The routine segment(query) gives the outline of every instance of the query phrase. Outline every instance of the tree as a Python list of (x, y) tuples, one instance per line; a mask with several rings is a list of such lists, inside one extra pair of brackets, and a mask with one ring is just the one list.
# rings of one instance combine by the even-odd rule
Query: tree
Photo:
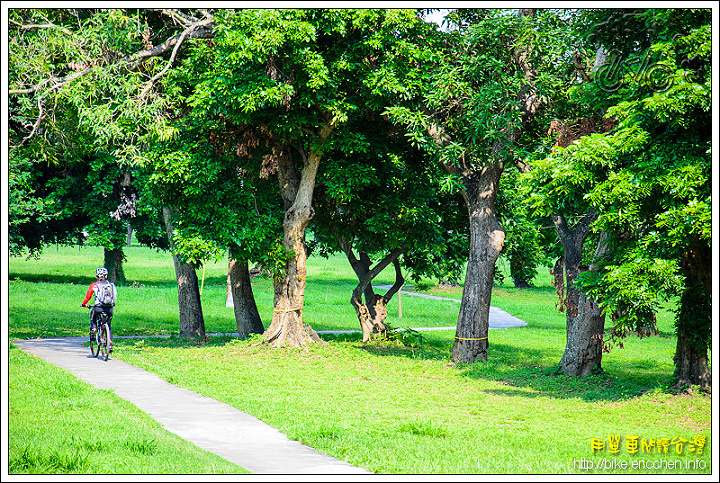
[[(366, 109), (381, 110), (389, 94), (400, 95), (405, 89), (401, 76), (415, 48), (403, 38), (413, 38), (427, 26), (411, 10), (218, 10), (151, 10), (132, 13), (121, 9), (104, 10), (64, 11), (51, 21), (40, 11), (29, 12), (43, 19), (36, 22), (40, 32), (58, 33), (64, 62), (49, 69), (22, 73), (10, 93), (23, 99), (28, 111), (37, 106), (32, 135), (38, 126), (49, 119), (45, 107), (49, 98), (65, 100), (78, 114), (79, 123), (97, 146), (103, 146), (121, 164), (140, 160), (143, 146), (155, 140), (164, 142), (176, 135), (172, 123), (180, 111), (173, 111), (172, 82), (163, 82), (175, 73), (187, 46), (215, 54), (202, 57), (214, 62), (195, 70), (195, 89), (185, 106), (218, 121), (222, 115), (234, 129), (253, 131), (264, 145), (264, 176), (277, 175), (285, 212), (283, 248), (274, 252), (284, 265), (275, 272), (276, 299), (273, 321), (266, 334), (270, 343), (300, 345), (320, 339), (302, 323), (305, 262), (305, 230), (313, 215), (312, 196), (319, 162), (345, 123)], [(17, 21), (18, 31), (34, 30), (21, 19)], [(183, 230), (173, 230), (174, 242)], [(144, 127), (138, 133), (134, 126)]]
[[(258, 160), (249, 155), (257, 140), (238, 133), (223, 121), (217, 122), (186, 108), (185, 103), (189, 70), (179, 69), (167, 79), (172, 83), (182, 112), (187, 113), (172, 122), (177, 134), (172, 140), (152, 143), (147, 148), (145, 165), (152, 172), (147, 185), (150, 195), (162, 203), (178, 208), (174, 213), (174, 223), (178, 228), (174, 245), (176, 256), (196, 269), (208, 260), (228, 256), (235, 317), (239, 336), (263, 332), (264, 328), (259, 315), (250, 283), (248, 259), (270, 268), (277, 262), (278, 233), (281, 229), (281, 216), (276, 189), (266, 180), (259, 179)], [(194, 62), (198, 53), (191, 51), (188, 57)]]
[[(414, 279), (439, 274), (458, 273), (464, 261), (464, 255), (450, 254), (450, 248), (462, 241), (463, 226), (455, 222), (458, 203), (453, 203), (453, 195), (441, 195), (437, 167), (426, 161), (422, 152), (410, 146), (388, 120), (372, 112), (369, 119), (361, 119), (353, 131), (364, 140), (362, 147), (356, 140), (344, 151), (340, 142), (329, 154), (319, 177), (315, 203), (316, 213), (312, 227), (315, 245), (323, 255), (340, 251), (344, 253), (359, 280), (351, 296), (350, 301), (358, 316), (365, 341), (378, 337), (387, 337), (390, 327), (386, 320), (388, 303), (405, 282), (400, 260)], [(384, 295), (376, 293), (371, 283), (390, 263), (395, 267), (395, 282)]]
[[(604, 257), (608, 256), (608, 233), (603, 232), (593, 235), (592, 229), (599, 215), (598, 207), (589, 202), (586, 195), (596, 184), (603, 182), (608, 178), (611, 166), (622, 156), (636, 149), (632, 141), (623, 137), (609, 138), (609, 134), (589, 131), (589, 126), (585, 132), (581, 130), (568, 139), (562, 138), (558, 140), (551, 155), (546, 158), (532, 162), (533, 169), (526, 176), (530, 201), (538, 212), (552, 218), (558, 238), (562, 246), (565, 289), (560, 301), (560, 308), (566, 312), (566, 347), (560, 363), (561, 370), (570, 375), (587, 375), (601, 371), (603, 348), (602, 337), (605, 321), (605, 312), (599, 302), (581, 292), (577, 281), (583, 272), (596, 273)], [(594, 129), (596, 124), (587, 124)]]
[[(198, 19), (193, 17), (196, 12), (161, 10), (126, 11), (121, 9), (42, 10), (38, 9), (18, 9), (10, 12), (10, 22), (12, 26), (10, 94), (16, 107), (11, 113), (19, 137), (23, 136), (16, 149), (28, 149), (32, 146), (48, 157), (73, 149), (83, 155), (101, 153), (118, 175), (114, 180), (104, 178), (101, 172), (96, 172), (97, 180), (117, 184), (120, 203), (109, 211), (123, 220), (121, 209), (131, 207), (121, 197), (131, 187), (125, 183), (128, 171), (136, 166), (143, 143), (151, 136), (166, 138), (171, 134), (167, 125), (167, 106), (163, 96), (152, 90), (153, 85), (161, 78), (173, 63), (179, 47), (186, 40), (210, 35), (213, 18)], [(97, 232), (108, 238), (109, 260), (116, 269), (122, 259), (120, 230), (110, 232), (106, 230), (120, 220), (102, 217), (95, 220), (103, 228)], [(178, 280), (192, 283), (191, 278), (178, 273)], [(103, 205), (100, 198), (88, 203), (93, 206)], [(166, 64), (159, 57), (163, 55), (171, 57)], [(188, 325), (198, 327), (197, 321), (188, 321)], [(180, 313), (197, 313), (197, 309)], [(187, 292), (179, 285), (179, 293)]]
[(401, 95), (406, 88), (400, 75), (412, 58), (413, 46), (406, 40), (428, 28), (411, 10), (250, 10), (218, 12), (213, 48), (216, 55), (214, 65), (199, 81), (191, 98), (191, 107), (212, 117), (222, 116), (235, 128), (249, 132), (260, 140), (257, 152), (263, 155), (261, 176), (277, 176), (284, 213), (281, 257), (285, 261), (274, 274), (275, 301), (272, 322), (263, 335), (271, 345), (303, 346), (321, 340), (312, 328), (304, 324), (302, 317), (307, 255), (305, 231), (315, 214), (312, 202), (318, 170), (322, 161), (337, 141), (347, 143), (353, 139), (352, 121), (367, 116), (367, 112), (384, 108), (387, 97)]
[[(619, 80), (616, 97), (606, 113), (619, 121), (616, 137), (631, 139), (638, 148), (614, 170), (613, 176), (588, 195), (595, 205), (603, 207), (597, 228), (614, 233), (612, 257), (605, 262), (599, 276), (584, 280), (584, 288), (616, 312), (617, 331), (646, 324), (663, 296), (679, 294), (680, 300), (676, 313), (677, 348), (675, 355), (675, 387), (679, 389), (692, 385), (708, 388), (712, 384), (707, 354), (711, 333), (710, 297), (711, 289), (711, 157), (710, 10), (667, 9), (632, 12), (632, 18), (646, 28), (645, 44), (638, 48), (623, 44), (625, 49), (613, 52), (623, 65), (634, 67)], [(605, 21), (598, 29), (598, 36), (610, 51), (616, 43), (604, 42), (610, 37)]]
[(505, 232), (497, 217), (496, 204), (499, 180), (507, 165), (515, 165), (522, 170), (528, 169), (525, 160), (531, 142), (528, 138), (535, 117), (556, 83), (549, 67), (546, 72), (539, 70), (542, 65), (551, 66), (558, 54), (556, 50), (560, 22), (555, 13), (548, 12), (492, 10), (473, 11), (468, 15), (462, 11), (453, 13), (456, 25), (463, 27), (459, 32), (451, 33), (450, 48), (436, 70), (419, 109), (397, 108), (391, 110), (392, 117), (409, 127), (413, 140), (432, 152), (448, 172), (451, 179), (460, 186), (468, 208), (470, 237), (470, 251), (452, 359), (456, 362), (470, 362), (487, 359), (489, 314), (495, 266), (504, 244)]
[[(681, 294), (676, 320), (678, 343), (675, 359), (678, 388), (691, 384), (710, 386), (710, 375), (707, 365), (707, 348), (710, 337), (710, 155), (709, 12), (704, 10), (640, 10), (636, 11), (589, 11), (584, 16), (591, 22), (593, 47), (605, 52), (605, 66), (595, 72), (593, 82), (584, 82), (571, 90), (570, 105), (574, 112), (597, 119), (587, 126), (597, 126), (602, 115), (605, 126), (566, 136), (566, 144), (546, 159), (534, 164), (536, 183), (554, 205), (554, 212), (582, 203), (594, 230), (608, 247), (593, 263), (594, 268), (573, 279), (573, 288), (604, 309), (597, 317), (611, 312), (616, 325), (610, 333), (621, 337), (626, 331), (651, 328), (661, 298)], [(592, 347), (595, 354), (604, 345), (597, 327), (574, 340)], [(638, 28), (616, 31), (619, 25), (630, 24)], [(583, 353), (573, 356), (574, 364), (581, 364)], [(570, 131), (560, 130), (560, 139)]]

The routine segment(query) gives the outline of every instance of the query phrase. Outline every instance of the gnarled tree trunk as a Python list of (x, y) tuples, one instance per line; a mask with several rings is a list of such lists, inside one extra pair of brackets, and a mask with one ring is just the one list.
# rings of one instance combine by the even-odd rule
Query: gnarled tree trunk
[[(173, 261), (176, 274), (178, 292), (179, 314), (179, 333), (181, 337), (188, 338), (204, 338), (205, 334), (204, 317), (203, 316), (197, 275), (194, 268), (191, 264), (181, 261), (177, 255), (173, 254)], [(171, 209), (163, 208), (163, 215), (165, 222), (167, 235), (171, 248), (173, 247), (173, 228), (171, 220)]]
[[(574, 310), (567, 309), (567, 331), (566, 347), (560, 362), (560, 369), (568, 375), (579, 376), (589, 375), (602, 371), (603, 338), (605, 319), (604, 309), (585, 294), (579, 294), (577, 301), (573, 301)], [(606, 240), (607, 236), (603, 233), (600, 238), (590, 270), (596, 270), (595, 262), (605, 256), (609, 250)], [(577, 253), (571, 255), (573, 266), (572, 280), (576, 280), (580, 270), (574, 270), (580, 261), (576, 260)], [(577, 289), (573, 287), (573, 294), (578, 294)]]
[(462, 363), (469, 363), (478, 360), (487, 360), (490, 303), (496, 262), (504, 244), (505, 233), (496, 217), (495, 205), (498, 185), (503, 168), (501, 164), (490, 164), (463, 180), (464, 195), (468, 208), (470, 223), (470, 250), (455, 340), (452, 351), (452, 361)]
[[(351, 303), (356, 310), (363, 334), (363, 342), (367, 342), (373, 338), (384, 337), (389, 329), (386, 319), (388, 314), (387, 305), (392, 298), (400, 289), (404, 282), (398, 257), (406, 250), (401, 248), (395, 249), (374, 267), (370, 268), (371, 262), (366, 252), (361, 251), (358, 259), (354, 254), (350, 245), (341, 240), (340, 244), (359, 280), (358, 284), (353, 291), (351, 298)], [(395, 268), (396, 279), (392, 287), (383, 295), (376, 294), (372, 286), (372, 280), (392, 262)]]
[[(286, 345), (293, 347), (302, 347), (315, 343), (324, 343), (310, 326), (303, 323), (304, 294), (306, 282), (306, 271), (307, 249), (305, 241), (305, 230), (314, 215), (312, 200), (318, 168), (321, 158), (321, 153), (313, 149), (306, 153), (298, 149), (303, 159), (303, 168), (301, 172), (295, 166), (290, 153), (290, 146), (278, 144), (264, 163), (277, 163), (277, 171), (280, 188), (286, 211), (283, 226), (283, 247), (292, 255), (285, 265), (283, 273), (274, 275), (274, 306), (272, 322), (263, 335), (266, 341), (275, 348)], [(318, 137), (321, 142), (329, 137), (333, 129), (332, 125), (328, 123), (319, 128)]]
[[(559, 240), (563, 248), (563, 259), (566, 286), (565, 297), (561, 302), (562, 307), (567, 311), (568, 321), (568, 327), (571, 319), (577, 316), (580, 295), (578, 290), (574, 283), (582, 268), (582, 254), (584, 242), (589, 234), (592, 222), (597, 218), (597, 213), (594, 209), (590, 209), (577, 224), (572, 230), (568, 225), (566, 219), (563, 214), (553, 216), (553, 220)], [(557, 288), (557, 275), (556, 277), (556, 290)]]
[(307, 258), (305, 242), (305, 229), (312, 216), (312, 210), (308, 199), (307, 203), (294, 204), (292, 209), (285, 214), (283, 246), (294, 254), (285, 265), (285, 273), (274, 278), (274, 306), (272, 322), (264, 334), (265, 339), (274, 347), (287, 345), (291, 347), (303, 347), (313, 343), (323, 342), (317, 334), (310, 326), (303, 323), (304, 294), (306, 282), (306, 262)]
[(230, 279), (230, 289), (232, 296), (233, 305), (237, 328), (240, 337), (246, 337), (254, 333), (263, 333), (264, 327), (260, 318), (252, 289), (248, 264), (246, 260), (236, 260), (235, 251), (230, 247), (229, 273)]

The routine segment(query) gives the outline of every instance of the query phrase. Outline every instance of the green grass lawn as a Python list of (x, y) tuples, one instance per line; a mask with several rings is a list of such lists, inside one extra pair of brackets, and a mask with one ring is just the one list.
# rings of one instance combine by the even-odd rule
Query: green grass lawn
[[(115, 357), (151, 371), (172, 383), (217, 399), (259, 418), (297, 440), (377, 474), (547, 474), (626, 473), (659, 474), (711, 473), (711, 396), (700, 393), (679, 395), (669, 392), (675, 343), (670, 307), (659, 314), (659, 336), (641, 339), (631, 336), (603, 358), (604, 374), (575, 379), (555, 372), (565, 344), (565, 316), (555, 310), (556, 295), (542, 270), (536, 288), (520, 290), (504, 284), (493, 291), (493, 304), (528, 322), (526, 327), (491, 331), (488, 361), (463, 366), (449, 363), (454, 331), (422, 331), (422, 340), (409, 346), (393, 342), (362, 343), (360, 334), (322, 336), (328, 343), (304, 349), (271, 349), (257, 343), (259, 338), (210, 337), (205, 341), (187, 341), (174, 337), (167, 339), (116, 339)], [(78, 306), (97, 266), (102, 265), (102, 250), (91, 247), (61, 247), (48, 250), (40, 260), (11, 259), (9, 269), (9, 338), (84, 335), (87, 331), (87, 311)], [(177, 334), (177, 293), (170, 256), (135, 246), (126, 250), (128, 286), (120, 287), (113, 328), (116, 334)], [(308, 262), (305, 321), (317, 330), (360, 329), (349, 299), (356, 280), (346, 259), (311, 257)], [(29, 404), (22, 395), (27, 391), (51, 391), (31, 378), (13, 384), (25, 371), (20, 368), (31, 358), (11, 348), (10, 369), (10, 407), (9, 434), (11, 460), (24, 452), (24, 441), (47, 439), (46, 455), (63, 445), (53, 425), (29, 425), (18, 416)], [(389, 321), (393, 327), (443, 327), (456, 325), (459, 304), (403, 295), (401, 319), (396, 297), (389, 306)], [(207, 333), (235, 331), (232, 308), (225, 307), (227, 264), (220, 262), (207, 265), (203, 288), (203, 307)], [(262, 320), (267, 328), (272, 312), (272, 282), (260, 277), (252, 282)], [(76, 381), (63, 397), (77, 405), (91, 389)], [(427, 292), (460, 299), (461, 287), (433, 287)], [(391, 284), (395, 273), (390, 268), (374, 283)], [(619, 453), (611, 454), (610, 440), (620, 435)], [(52, 372), (51, 366), (34, 360), (38, 372)], [(592, 451), (591, 442), (605, 441), (604, 451)], [(153, 470), (146, 467), (137, 472), (173, 473), (178, 469)], [(42, 311), (42, 300), (52, 299), (52, 312)], [(701, 452), (694, 443), (696, 437), (707, 437)], [(110, 397), (108, 404), (126, 407), (122, 401)], [(102, 472), (125, 472), (120, 466)], [(640, 451), (632, 454), (634, 440)], [(679, 437), (689, 441), (678, 446)], [(662, 446), (667, 437), (667, 454)], [(85, 468), (73, 472), (94, 472)]]

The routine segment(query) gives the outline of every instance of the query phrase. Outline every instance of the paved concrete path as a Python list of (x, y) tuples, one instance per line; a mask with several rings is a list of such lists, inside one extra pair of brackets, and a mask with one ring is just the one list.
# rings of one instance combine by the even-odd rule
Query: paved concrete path
[(171, 384), (153, 374), (113, 358), (112, 354), (107, 362), (92, 358), (88, 347), (83, 345), (87, 337), (33, 339), (12, 341), (16, 346), (70, 372), (82, 380), (99, 388), (112, 390), (117, 395), (129, 401), (158, 421), (168, 430), (203, 449), (216, 454), (256, 474), (371, 474), (364, 469), (355, 467), (288, 438), (277, 430), (259, 420), (228, 405)]
[[(496, 307), (491, 306), (489, 313), (489, 329), (499, 329), (526, 326), (526, 322)], [(405, 294), (430, 299), (451, 301), (459, 304), (461, 301), (457, 299), (401, 290), (401, 294)], [(415, 328), (412, 330), (441, 330), (456, 329), (456, 326), (443, 328)], [(373, 287), (382, 290), (388, 290), (392, 287), (389, 285), (380, 285)]]

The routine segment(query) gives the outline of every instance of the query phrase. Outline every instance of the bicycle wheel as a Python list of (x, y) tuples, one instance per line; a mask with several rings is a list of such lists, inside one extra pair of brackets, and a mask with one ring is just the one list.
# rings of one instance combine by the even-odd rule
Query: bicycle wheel
[(97, 330), (98, 329), (96, 329), (95, 333), (90, 336), (90, 348), (92, 357), (98, 357), (99, 351), (100, 351), (99, 334)]
[(108, 333), (108, 327), (106, 323), (101, 323), (100, 328), (100, 346), (101, 356), (104, 361), (108, 360), (109, 353), (108, 340), (109, 340)]

